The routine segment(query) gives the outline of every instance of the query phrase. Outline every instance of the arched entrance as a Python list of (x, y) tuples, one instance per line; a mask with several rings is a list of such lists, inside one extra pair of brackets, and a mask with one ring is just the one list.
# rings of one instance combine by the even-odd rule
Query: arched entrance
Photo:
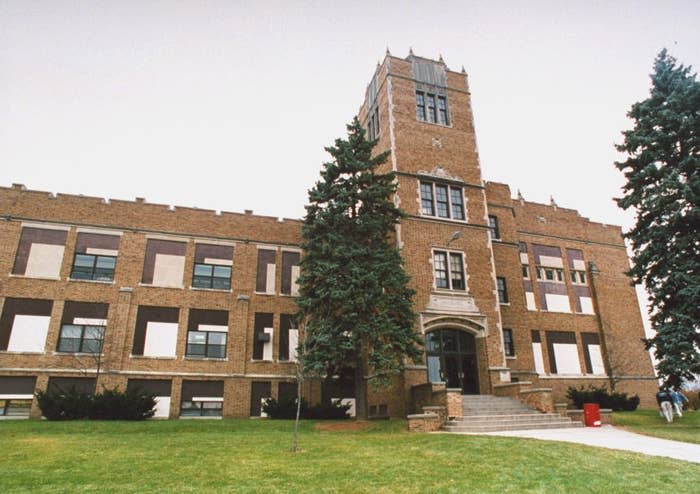
[(477, 363), (475, 338), (473, 334), (456, 329), (444, 328), (426, 334), (425, 346), (428, 370), (428, 377), (430, 382), (446, 382), (447, 388), (460, 388), (464, 394), (479, 394), (478, 368)]

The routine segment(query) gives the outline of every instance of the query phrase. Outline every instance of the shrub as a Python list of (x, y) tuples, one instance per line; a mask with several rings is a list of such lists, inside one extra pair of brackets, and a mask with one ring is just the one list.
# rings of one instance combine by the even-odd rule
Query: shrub
[(608, 408), (614, 411), (634, 411), (638, 407), (640, 400), (637, 395), (630, 397), (625, 393), (614, 392), (610, 393), (605, 387), (595, 387), (590, 385), (586, 388), (582, 387), (578, 388), (568, 387), (567, 396), (573, 403), (576, 408), (581, 409), (584, 403), (597, 403), (602, 408)]
[(46, 392), (41, 391), (36, 394), (39, 406), (43, 416), (50, 420), (98, 419), (103, 420), (143, 420), (153, 416), (156, 403), (154, 395), (141, 389), (131, 389), (124, 392), (114, 389), (106, 389), (102, 392), (95, 394), (78, 391), (74, 386), (66, 390), (61, 390)]
[[(302, 399), (300, 417), (304, 419), (325, 420), (332, 420), (345, 419), (349, 418), (347, 412), (351, 405), (343, 405), (338, 402), (334, 404), (320, 404), (309, 406), (307, 402)], [(295, 396), (280, 401), (270, 398), (264, 402), (262, 409), (271, 419), (296, 419), (297, 403)]]

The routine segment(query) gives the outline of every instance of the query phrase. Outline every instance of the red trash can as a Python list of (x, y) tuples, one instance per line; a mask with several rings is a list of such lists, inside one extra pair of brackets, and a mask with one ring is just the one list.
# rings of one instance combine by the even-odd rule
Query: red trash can
[(584, 403), (583, 406), (584, 418), (584, 422), (587, 427), (600, 427), (601, 423), (600, 406), (596, 403)]

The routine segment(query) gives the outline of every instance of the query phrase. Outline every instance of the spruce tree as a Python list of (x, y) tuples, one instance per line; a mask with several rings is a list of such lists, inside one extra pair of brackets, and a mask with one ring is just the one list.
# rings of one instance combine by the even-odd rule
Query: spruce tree
[(301, 262), (300, 295), (297, 302), (304, 331), (304, 338), (299, 357), (306, 374), (327, 378), (339, 375), (351, 368), (354, 377), (357, 418), (367, 418), (367, 383), (386, 384), (391, 375), (401, 371), (407, 358), (417, 361), (421, 358), (420, 339), (413, 329), (416, 316), (412, 307), (413, 290), (408, 287), (409, 279), (403, 268), (403, 262), (395, 240), (395, 228), (404, 213), (390, 200), (397, 188), (394, 173), (380, 174), (375, 170), (387, 159), (388, 151), (372, 157), (372, 150), (377, 141), (369, 141), (356, 117), (347, 127), (348, 139), (336, 139), (334, 146), (325, 148), (333, 159), (322, 166), (321, 178), (309, 192), (309, 203), (302, 230), (304, 255)]
[(623, 133), (625, 141), (616, 148), (627, 155), (626, 161), (614, 163), (627, 179), (623, 197), (616, 200), (623, 209), (633, 208), (636, 212), (636, 225), (626, 234), (633, 248), (633, 267), (630, 272), (636, 282), (643, 282), (649, 294), (652, 327), (657, 334), (645, 342), (648, 349), (653, 348), (657, 361), (657, 373), (669, 384), (679, 384), (684, 378), (691, 379), (700, 372), (700, 85), (690, 67), (684, 67), (664, 49), (655, 59), (650, 97), (633, 105), (628, 115), (634, 121), (634, 128)]

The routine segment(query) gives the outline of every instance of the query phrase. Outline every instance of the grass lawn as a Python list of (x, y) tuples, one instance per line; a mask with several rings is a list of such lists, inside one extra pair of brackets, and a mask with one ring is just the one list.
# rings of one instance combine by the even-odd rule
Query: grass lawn
[(622, 493), (697, 492), (700, 476), (699, 464), (570, 444), (511, 438), (407, 433), (405, 421), (369, 422), (368, 429), (357, 431), (321, 431), (317, 422), (302, 423), (299, 454), (289, 453), (292, 423), (285, 421), (245, 420), (202, 421), (174, 420), (141, 422), (91, 422), (1, 421), (0, 491), (10, 493), (132, 493), (173, 492), (405, 493), (467, 492), (488, 493)]
[(693, 443), (700, 444), (700, 411), (684, 411), (682, 419), (674, 416), (674, 422), (669, 425), (664, 418), (660, 417), (658, 411), (654, 410), (640, 410), (633, 412), (615, 412), (613, 415), (613, 424), (617, 426), (623, 427), (633, 432), (668, 439)]

